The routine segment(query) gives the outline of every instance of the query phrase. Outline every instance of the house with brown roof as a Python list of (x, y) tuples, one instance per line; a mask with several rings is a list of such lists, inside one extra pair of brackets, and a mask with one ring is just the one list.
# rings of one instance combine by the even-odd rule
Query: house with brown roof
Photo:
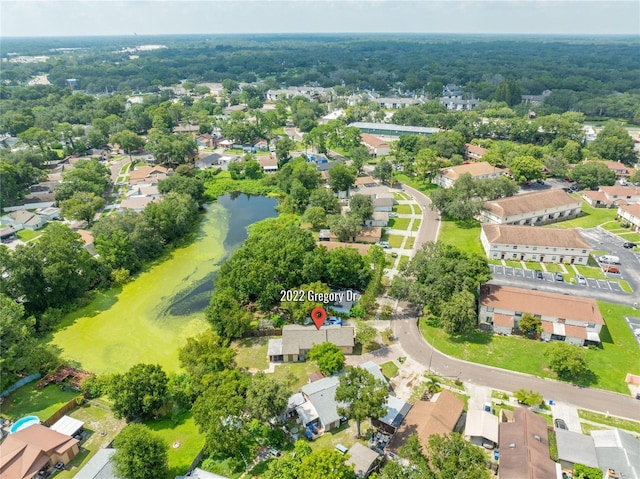
[(375, 157), (380, 156), (385, 156), (389, 155), (390, 151), (390, 147), (389, 143), (377, 137), (367, 133), (361, 133), (360, 136), (363, 144), (367, 149), (371, 155)]
[(45, 468), (53, 467), (58, 461), (67, 464), (79, 453), (78, 440), (55, 431), (36, 423), (6, 437), (0, 449), (0, 477), (4, 479), (32, 479), (37, 476), (39, 471)]
[(581, 214), (582, 202), (562, 190), (548, 190), (498, 199), (485, 202), (480, 215), (480, 221), (484, 223), (524, 225), (536, 225), (556, 222), (575, 217)]
[(617, 217), (628, 222), (633, 230), (640, 233), (640, 204), (632, 204), (630, 205), (622, 205), (618, 207), (617, 213)]
[(612, 186), (602, 186), (598, 189), (603, 193), (607, 199), (612, 204), (627, 204), (640, 203), (640, 187), (629, 185), (627, 186), (616, 185)]
[(130, 183), (153, 180), (156, 184), (160, 179), (165, 179), (170, 172), (168, 169), (161, 166), (141, 166), (129, 172)]
[(150, 203), (157, 201), (160, 201), (158, 197), (136, 196), (125, 199), (118, 205), (119, 210), (131, 210), (137, 212), (143, 211), (146, 206)]
[(328, 251), (338, 248), (351, 248), (356, 250), (360, 255), (365, 256), (368, 252), (371, 246), (367, 244), (355, 243), (347, 243), (335, 241), (329, 241), (328, 239), (325, 241), (321, 240), (317, 242), (317, 246), (324, 246)]
[(633, 174), (634, 170), (620, 162), (610, 161), (602, 161), (609, 169), (615, 172), (617, 178), (625, 178), (630, 176)]
[(542, 329), (541, 338), (546, 341), (552, 340), (565, 341), (572, 344), (582, 345), (600, 343), (600, 333), (605, 322), (594, 299), (582, 297), (574, 297), (556, 293), (490, 284), (486, 284), (480, 288), (479, 309), (479, 324), (481, 328), (488, 329), (501, 334), (510, 334), (518, 328), (519, 321), (525, 313), (541, 319)]
[(411, 435), (417, 434), (421, 444), (426, 445), (430, 436), (436, 434), (446, 434), (461, 429), (460, 419), (464, 409), (464, 403), (451, 392), (445, 389), (431, 401), (417, 401), (406, 416), (404, 422), (398, 429), (384, 450), (390, 454), (397, 455), (399, 447), (403, 446)]
[(477, 162), (444, 168), (439, 171), (431, 182), (445, 188), (451, 188), (459, 178), (465, 174), (469, 174), (474, 179), (490, 179), (499, 178), (507, 174), (507, 170), (492, 166), (487, 162)]
[(514, 410), (514, 421), (501, 423), (499, 429), (500, 441), (499, 474), (501, 479), (545, 479), (556, 478), (556, 465), (551, 459), (549, 453), (549, 441), (546, 420), (525, 408), (519, 407)]
[(281, 338), (269, 340), (267, 354), (270, 362), (298, 362), (305, 361), (309, 350), (316, 344), (320, 344), (325, 342), (329, 342), (337, 346), (346, 354), (352, 354), (355, 343), (355, 332), (353, 326), (345, 325), (344, 326), (336, 325), (322, 326), (318, 329), (314, 326), (292, 325), (287, 325), (283, 327)]
[(468, 143), (464, 144), (464, 156), (465, 160), (472, 161), (479, 161), (488, 150), (482, 147)]
[(532, 261), (550, 263), (565, 263), (586, 265), (589, 257), (590, 246), (576, 230), (563, 228), (534, 228), (527, 226), (488, 224), (484, 223), (482, 227), (480, 236), (487, 258), (518, 261)]
[(262, 155), (257, 157), (259, 163), (263, 172), (266, 173), (276, 173), (278, 170), (278, 162), (276, 156), (266, 155)]

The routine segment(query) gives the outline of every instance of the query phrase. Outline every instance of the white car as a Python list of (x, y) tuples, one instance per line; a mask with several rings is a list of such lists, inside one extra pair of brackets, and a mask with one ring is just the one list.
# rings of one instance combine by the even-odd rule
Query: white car
[(391, 248), (389, 242), (385, 241), (381, 241), (375, 244), (383, 248), (387, 249)]
[(577, 283), (581, 285), (585, 285), (587, 284), (586, 279), (585, 277), (579, 274), (577, 276), (576, 274), (576, 279)]

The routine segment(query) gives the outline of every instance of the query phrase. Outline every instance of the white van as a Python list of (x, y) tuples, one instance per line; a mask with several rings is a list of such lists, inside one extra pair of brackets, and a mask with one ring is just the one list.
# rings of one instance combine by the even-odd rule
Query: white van
[(600, 263), (609, 264), (620, 264), (620, 260), (619, 257), (610, 255), (599, 256), (599, 261)]

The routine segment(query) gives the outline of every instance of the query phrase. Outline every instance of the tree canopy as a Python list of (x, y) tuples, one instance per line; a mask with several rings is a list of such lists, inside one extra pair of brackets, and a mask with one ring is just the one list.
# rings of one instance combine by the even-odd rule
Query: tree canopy
[(117, 417), (125, 418), (129, 421), (137, 418), (142, 419), (148, 419), (156, 415), (167, 399), (167, 389), (168, 377), (159, 365), (143, 364), (133, 365), (126, 373), (113, 375), (108, 388), (108, 395), (113, 401), (112, 409)]
[(324, 342), (313, 345), (308, 354), (308, 359), (315, 362), (321, 372), (327, 375), (332, 375), (342, 370), (345, 364), (345, 356), (343, 351), (339, 347), (332, 343), (328, 342)]
[(130, 424), (116, 437), (114, 444), (116, 451), (112, 457), (116, 476), (125, 479), (154, 479), (165, 476), (168, 472), (168, 445), (163, 440), (143, 424)]

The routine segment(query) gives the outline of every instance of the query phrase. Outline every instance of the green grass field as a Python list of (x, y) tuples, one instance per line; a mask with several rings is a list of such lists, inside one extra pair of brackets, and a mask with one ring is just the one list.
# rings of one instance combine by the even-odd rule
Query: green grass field
[(0, 414), (5, 417), (14, 420), (27, 415), (37, 415), (42, 422), (47, 419), (67, 402), (79, 396), (78, 391), (62, 391), (59, 385), (51, 384), (40, 390), (36, 390), (37, 380), (20, 388), (6, 398), (0, 406)]
[(17, 231), (16, 235), (21, 241), (26, 242), (32, 240), (41, 236), (48, 225), (48, 222), (44, 227), (38, 230), (34, 230), (24, 229)]
[(258, 338), (247, 338), (234, 342), (232, 346), (237, 353), (236, 360), (238, 367), (253, 370), (265, 370), (268, 366), (267, 349), (268, 337), (262, 337)]
[(388, 361), (380, 365), (383, 375), (389, 380), (394, 377), (397, 373), (399, 369), (397, 365), (392, 361)]
[(578, 409), (578, 416), (583, 419), (614, 428), (618, 428), (633, 432), (640, 434), (640, 422), (610, 416), (582, 409)]
[[(449, 337), (439, 328), (433, 326), (423, 319), (419, 324), (424, 338), (442, 352), (461, 359), (531, 374), (542, 377), (554, 378), (555, 374), (546, 367), (544, 356), (547, 344), (540, 341), (535, 341), (513, 336), (509, 337), (496, 336), (476, 330), (465, 338)], [(615, 304), (599, 302), (599, 307), (606, 323), (600, 335), (602, 343), (600, 348), (586, 350), (588, 364), (594, 375), (591, 386), (627, 394), (628, 390), (624, 380), (627, 373), (640, 374), (640, 351), (635, 340), (624, 319), (624, 315), (634, 315), (634, 308)]]
[(446, 244), (451, 244), (465, 251), (476, 253), (484, 257), (486, 256), (480, 241), (480, 234), (481, 228), (479, 222), (475, 220), (461, 221), (443, 220), (441, 222), (438, 240)]
[(522, 265), (521, 262), (517, 261), (507, 260), (505, 260), (505, 264), (507, 267), (518, 268), (522, 269)]
[(601, 269), (599, 268), (587, 266), (575, 265), (576, 269), (584, 276), (588, 278), (601, 279), (605, 279), (605, 276)]
[(413, 223), (412, 224), (411, 231), (419, 231), (421, 223), (421, 219), (414, 219)]
[(415, 241), (415, 237), (411, 236), (412, 237), (408, 237), (405, 244), (404, 249), (409, 249), (409, 250), (413, 249), (413, 248)]
[(393, 193), (394, 200), (410, 200), (410, 196), (403, 192), (397, 192)]
[(154, 421), (149, 421), (144, 424), (157, 434), (166, 442), (169, 447), (168, 454), (168, 464), (170, 469), (167, 479), (172, 479), (187, 472), (191, 464), (204, 446), (205, 439), (199, 432), (194, 420), (190, 413), (186, 413), (174, 420), (170, 418)]
[(392, 248), (400, 248), (403, 240), (404, 240), (404, 236), (391, 234), (388, 240)]
[(580, 217), (547, 225), (549, 227), (576, 228), (592, 228), (615, 219), (616, 215), (616, 209), (594, 208), (583, 201), (582, 206), (582, 211), (584, 215)]
[(406, 231), (409, 227), (411, 220), (410, 218), (393, 218), (389, 220), (388, 227), (392, 229), (401, 230), (402, 230)]
[(556, 272), (560, 272), (564, 273), (564, 271), (560, 265), (556, 263), (545, 263), (545, 265), (546, 271), (555, 273)]
[(399, 260), (398, 263), (398, 269), (402, 268), (405, 265), (410, 261), (410, 257), (405, 255), (401, 255)]
[(412, 214), (413, 210), (410, 204), (399, 204), (393, 206), (392, 211), (399, 214)]

